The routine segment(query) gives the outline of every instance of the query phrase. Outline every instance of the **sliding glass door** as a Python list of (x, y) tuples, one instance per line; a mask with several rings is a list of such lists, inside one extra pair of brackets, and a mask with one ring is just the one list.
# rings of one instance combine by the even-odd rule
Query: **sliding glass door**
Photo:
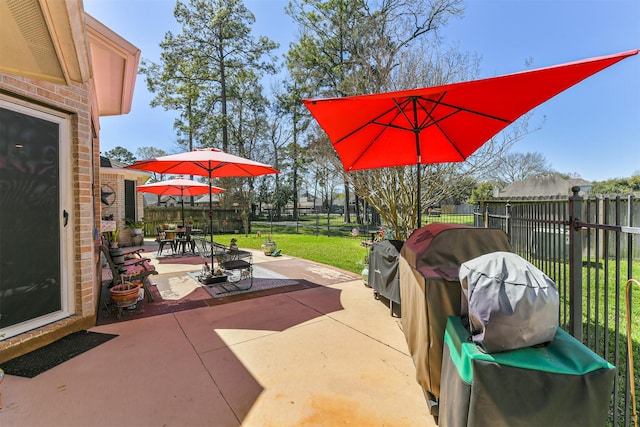
[(69, 150), (62, 147), (69, 144), (67, 119), (62, 116), (48, 114), (38, 110), (0, 100), (0, 339), (8, 337), (53, 321), (68, 315), (67, 286), (64, 255), (66, 251), (66, 234), (64, 230), (70, 215), (63, 204), (68, 196), (62, 197), (66, 174), (61, 173), (63, 154)]

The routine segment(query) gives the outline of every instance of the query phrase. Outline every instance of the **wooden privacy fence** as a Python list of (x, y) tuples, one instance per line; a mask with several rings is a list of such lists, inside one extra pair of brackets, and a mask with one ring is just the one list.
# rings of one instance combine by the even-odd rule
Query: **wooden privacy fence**
[[(155, 235), (157, 226), (162, 228), (164, 224), (182, 225), (182, 209), (180, 205), (170, 206), (155, 206), (151, 205), (144, 208), (144, 225), (145, 235), (150, 236)], [(230, 233), (244, 233), (244, 227), (240, 209), (227, 209), (218, 207), (214, 207), (212, 211), (213, 223), (213, 234)], [(185, 223), (192, 222), (194, 228), (200, 229), (209, 234), (209, 210), (208, 206), (189, 206), (185, 205), (184, 210)]]

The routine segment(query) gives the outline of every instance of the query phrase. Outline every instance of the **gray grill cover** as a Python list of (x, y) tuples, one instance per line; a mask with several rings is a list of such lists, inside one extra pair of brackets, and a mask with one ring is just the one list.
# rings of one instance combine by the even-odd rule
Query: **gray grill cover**
[(462, 317), (468, 314), (473, 340), (489, 353), (498, 352), (532, 346), (552, 341), (558, 326), (559, 297), (554, 281), (532, 264), (514, 253), (506, 252), (494, 252), (477, 257), (461, 264), (459, 276), (463, 292), (461, 310)]
[(400, 252), (404, 242), (399, 240), (383, 240), (373, 244), (371, 248), (371, 252), (369, 256), (369, 269), (368, 284), (376, 291), (383, 296), (396, 303), (401, 304), (399, 280), (398, 263)]

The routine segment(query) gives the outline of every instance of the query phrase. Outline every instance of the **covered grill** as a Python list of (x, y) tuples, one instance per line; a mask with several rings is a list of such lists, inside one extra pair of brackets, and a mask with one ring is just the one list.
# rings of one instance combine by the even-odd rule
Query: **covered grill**
[(399, 263), (402, 325), (408, 347), (416, 368), (416, 379), (421, 386), (434, 414), (437, 415), (437, 405), (440, 394), (440, 380), (442, 363), (444, 335), (448, 316), (459, 316), (461, 309), (461, 287), (458, 277), (459, 268), (462, 263), (487, 253), (501, 251), (510, 252), (511, 248), (506, 234), (502, 230), (481, 228), (452, 224), (431, 224), (415, 231), (402, 247)]
[(393, 303), (401, 304), (398, 264), (400, 256), (400, 252), (404, 242), (400, 240), (382, 240), (373, 244), (369, 256), (369, 267), (368, 284), (374, 291), (375, 296), (381, 295), (389, 300), (391, 314), (393, 315)]

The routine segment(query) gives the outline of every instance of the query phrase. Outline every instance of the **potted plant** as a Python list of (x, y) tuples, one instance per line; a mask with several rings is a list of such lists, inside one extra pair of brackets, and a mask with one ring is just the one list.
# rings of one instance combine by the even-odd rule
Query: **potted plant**
[(122, 307), (126, 307), (135, 304), (137, 300), (140, 293), (141, 283), (131, 282), (122, 281), (121, 283), (110, 288), (110, 292), (111, 300), (116, 303), (117, 306)]
[(362, 277), (365, 284), (366, 285), (368, 286), (368, 284), (369, 268), (368, 255), (365, 255), (364, 258), (364, 263), (363, 261), (364, 266), (361, 272)]
[(119, 244), (120, 228), (118, 222), (116, 222), (114, 231), (109, 232), (108, 237), (111, 249), (112, 248), (118, 248)]
[(143, 233), (144, 222), (135, 220), (133, 219), (127, 218), (125, 219), (126, 227), (131, 230), (135, 236), (140, 235)]
[(275, 242), (271, 239), (270, 233), (267, 237), (266, 241), (261, 245), (261, 249), (262, 249), (265, 255), (270, 256), (276, 251), (277, 246)]
[(238, 249), (237, 240), (236, 238), (232, 238), (230, 241), (229, 249), (232, 251), (237, 251)]

